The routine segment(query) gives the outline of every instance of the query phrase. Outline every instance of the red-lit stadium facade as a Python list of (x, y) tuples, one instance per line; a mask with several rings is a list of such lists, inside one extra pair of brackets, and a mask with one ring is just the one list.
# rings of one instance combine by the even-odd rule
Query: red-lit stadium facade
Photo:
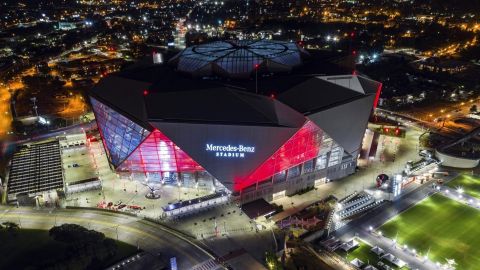
[(119, 172), (143, 175), (151, 179), (183, 181), (187, 178), (194, 182), (204, 179), (213, 179), (230, 190), (239, 194), (255, 193), (248, 200), (258, 197), (271, 198), (280, 192), (292, 193), (302, 188), (349, 175), (355, 171), (356, 161), (371, 110), (377, 99), (382, 84), (357, 75), (319, 77), (315, 76), (306, 77), (292, 85), (287, 85), (275, 98), (265, 95), (252, 93), (225, 84), (211, 83), (204, 84), (201, 79), (193, 77), (171, 81), (174, 73), (165, 75), (169, 81), (155, 81), (143, 79), (134, 74), (140, 73), (145, 77), (148, 71), (137, 71), (133, 73), (125, 73), (111, 75), (99, 82), (89, 95), (100, 133), (111, 165)]

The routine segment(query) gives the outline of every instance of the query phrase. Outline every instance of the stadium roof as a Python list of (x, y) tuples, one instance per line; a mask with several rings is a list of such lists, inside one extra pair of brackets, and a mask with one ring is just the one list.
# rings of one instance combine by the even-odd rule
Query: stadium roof
[(224, 77), (237, 78), (249, 78), (256, 69), (264, 73), (290, 72), (293, 68), (302, 64), (302, 60), (308, 53), (296, 44), (282, 41), (262, 40), (229, 40), (227, 41), (219, 41), (188, 47), (172, 58), (169, 62), (175, 66), (178, 71), (184, 72), (196, 77), (209, 76), (216, 75)]
[(174, 92), (152, 93), (145, 97), (145, 102), (149, 121), (188, 122), (226, 124), (265, 125), (272, 126), (300, 127), (304, 124), (305, 120), (301, 114), (276, 100), (263, 96), (240, 91), (225, 87), (215, 88), (178, 92)]
[(114, 109), (121, 112), (132, 120), (149, 129), (151, 121), (226, 124), (234, 124), (287, 127), (301, 127), (305, 121), (303, 115), (275, 99), (261, 95), (254, 94), (225, 86), (217, 86), (209, 88), (200, 87), (200, 89), (192, 88), (188, 91), (178, 91), (150, 92), (148, 83), (128, 79), (113, 75), (102, 80), (91, 92), (91, 95)]
[(343, 75), (339, 76), (325, 76), (313, 77), (293, 87), (279, 95), (278, 99), (303, 114), (307, 115), (341, 105), (365, 97), (365, 95), (376, 94), (380, 84), (377, 82), (364, 77), (352, 75)]
[[(321, 58), (306, 63), (290, 73), (265, 74), (259, 77), (257, 82), (253, 79), (235, 79), (217, 76), (200, 78), (176, 71), (169, 65), (154, 65), (151, 61), (139, 62), (129, 68), (108, 76), (100, 81), (91, 92), (92, 96), (146, 128), (151, 129), (160, 123), (188, 123), (230, 125), (261, 126), (297, 128), (304, 124), (307, 116), (339, 143), (349, 152), (355, 152), (358, 145), (357, 141), (353, 141), (351, 137), (361, 138), (364, 131), (364, 125), (381, 84), (365, 77), (354, 75), (324, 76), (325, 69), (335, 73), (345, 73), (333, 67)], [(216, 61), (220, 59), (232, 57), (231, 61), (250, 66), (252, 59), (262, 59), (268, 62), (273, 59), (278, 62), (280, 58), (285, 60), (290, 52), (300, 53), (301, 49), (294, 43), (271, 41), (220, 41), (194, 47), (183, 51), (172, 58), (171, 62), (177, 61), (177, 68), (182, 55), (193, 60), (195, 54), (200, 53), (199, 61)], [(256, 52), (255, 57), (247, 53), (242, 57), (230, 53), (240, 50)], [(280, 52), (281, 47), (285, 46), (284, 51)], [(292, 60), (292, 64), (299, 63)]]

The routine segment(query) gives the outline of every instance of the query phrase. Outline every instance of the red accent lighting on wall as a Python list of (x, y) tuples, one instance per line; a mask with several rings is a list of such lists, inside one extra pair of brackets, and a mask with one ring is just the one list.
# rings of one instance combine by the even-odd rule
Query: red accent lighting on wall
[(259, 181), (264, 181), (266, 180), (275, 174), (298, 165), (314, 158), (318, 155), (321, 143), (322, 143), (323, 131), (311, 121), (307, 121), (301, 129), (299, 130), (269, 158), (249, 175), (244, 179), (235, 179), (234, 190), (241, 190)]
[(145, 139), (130, 155), (120, 166), (121, 169), (126, 169), (131, 171), (154, 172), (186, 172), (205, 171), (202, 167), (161, 132), (155, 128)]
[(377, 89), (377, 90), (373, 106), (374, 109), (376, 109), (379, 101), (382, 88), (382, 83), (380, 83)]

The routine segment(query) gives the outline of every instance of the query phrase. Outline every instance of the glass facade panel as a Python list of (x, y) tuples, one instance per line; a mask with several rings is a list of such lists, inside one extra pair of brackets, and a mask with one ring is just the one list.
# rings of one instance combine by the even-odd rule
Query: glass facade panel
[(149, 132), (145, 129), (128, 119), (109, 107), (93, 98), (91, 98), (92, 107), (95, 113), (96, 120), (111, 162), (117, 168), (122, 162), (141, 142), (147, 136)]
[(308, 54), (296, 44), (282, 41), (264, 40), (231, 40), (229, 41), (218, 41), (194, 46), (187, 48), (175, 56), (172, 60), (177, 63), (178, 70), (190, 73), (195, 73), (199, 71), (213, 74), (219, 72), (234, 76), (244, 76), (253, 72), (256, 65), (266, 64), (262, 67), (268, 69), (269, 63), (274, 63), (277, 69), (281, 65), (286, 72), (292, 67), (299, 65), (302, 61), (301, 54)]
[(163, 133), (158, 130), (154, 130), (134, 152), (124, 161), (120, 167), (120, 169), (140, 172), (186, 172), (205, 171), (202, 167), (177, 146), (167, 137)]
[(335, 145), (332, 149), (328, 163), (328, 167), (334, 166), (339, 164), (341, 162), (343, 154), (343, 148), (337, 145)]
[(287, 178), (286, 171), (282, 171), (278, 173), (277, 172), (274, 176), (273, 174), (273, 179), (274, 183), (277, 183), (286, 181), (286, 176)]
[(294, 167), (293, 167), (289, 169), (288, 170), (288, 178), (291, 178), (296, 177), (300, 175), (300, 166), (296, 166)]
[(311, 121), (307, 121), (300, 130), (296, 133), (270, 157), (250, 175), (245, 179), (235, 181), (236, 185), (236, 190), (239, 190), (252, 184), (259, 180), (263, 180), (268, 178), (277, 173), (293, 167), (313, 158), (317, 157), (322, 141), (323, 131)]
[(321, 170), (326, 168), (327, 162), (327, 154), (323, 154), (319, 156), (318, 157), (316, 160), (315, 170)]
[(304, 163), (303, 168), (303, 173), (310, 173), (314, 171), (314, 162), (315, 160), (313, 159), (311, 160), (310, 160)]

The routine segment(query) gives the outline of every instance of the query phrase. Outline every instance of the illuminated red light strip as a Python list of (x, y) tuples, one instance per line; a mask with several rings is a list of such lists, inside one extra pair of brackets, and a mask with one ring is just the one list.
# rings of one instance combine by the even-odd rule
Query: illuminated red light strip
[(379, 101), (382, 88), (382, 83), (379, 83), (379, 85), (377, 89), (375, 98), (373, 106), (374, 109), (376, 109)]
[(254, 184), (258, 181), (264, 181), (278, 173), (303, 163), (314, 158), (318, 155), (322, 141), (323, 131), (311, 121), (307, 121), (301, 129), (299, 130), (288, 140), (269, 158), (251, 174), (243, 179), (235, 179), (234, 189), (237, 191)]

